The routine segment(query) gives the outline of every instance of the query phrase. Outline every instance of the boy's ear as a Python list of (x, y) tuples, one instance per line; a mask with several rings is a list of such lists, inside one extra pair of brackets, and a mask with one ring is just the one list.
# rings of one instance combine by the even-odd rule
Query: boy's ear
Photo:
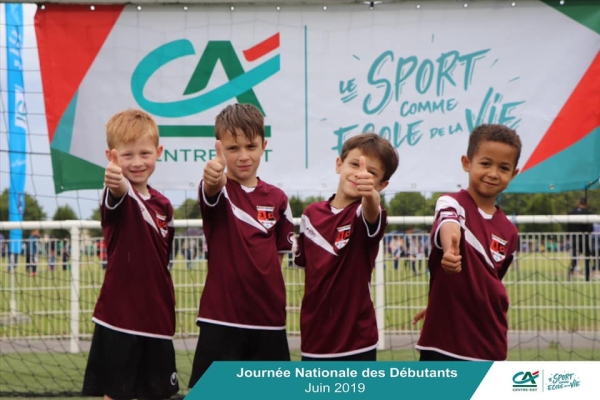
[(471, 162), (469, 159), (466, 155), (462, 155), (464, 156), (461, 156), (461, 162), (463, 169), (466, 172), (470, 172)]
[(110, 162), (112, 160), (111, 155), (111, 151), (110, 149), (106, 149), (105, 151), (105, 155), (108, 161)]
[(377, 191), (380, 192), (384, 189), (389, 185), (389, 180), (387, 181), (383, 181), (378, 184), (378, 186)]
[(342, 163), (343, 163), (340, 157), (337, 157), (336, 160), (336, 173), (339, 174), (340, 174), (341, 170)]
[(513, 178), (519, 173), (520, 169), (516, 168), (515, 169), (513, 172), (511, 180)]
[(161, 156), (164, 149), (164, 146), (163, 145), (159, 145), (157, 148), (157, 158), (161, 158), (159, 157)]
[(265, 151), (268, 141), (265, 139), (263, 139), (262, 148), (263, 151)]

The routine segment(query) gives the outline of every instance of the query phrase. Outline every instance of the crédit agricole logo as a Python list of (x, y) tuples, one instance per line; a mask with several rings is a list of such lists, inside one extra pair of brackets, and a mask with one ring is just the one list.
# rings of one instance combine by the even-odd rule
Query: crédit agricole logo
[[(234, 98), (240, 103), (254, 104), (265, 115), (267, 115), (253, 89), (257, 85), (274, 75), (280, 70), (280, 55), (277, 54), (259, 64), (260, 60), (276, 51), (280, 46), (280, 34), (276, 33), (263, 41), (241, 52), (246, 62), (251, 63), (252, 67), (246, 72), (231, 41), (209, 41), (183, 93), (180, 100), (166, 102), (156, 101), (145, 96), (144, 91), (146, 84), (160, 68), (173, 61), (183, 57), (196, 55), (194, 45), (188, 39), (180, 39), (161, 45), (143, 58), (133, 72), (131, 79), (131, 93), (140, 107), (154, 116), (176, 119), (198, 114)], [(214, 137), (214, 125), (174, 124), (159, 125), (161, 138), (176, 137)], [(228, 81), (211, 90), (206, 89), (219, 62), (224, 71)], [(265, 137), (271, 137), (271, 127), (265, 125)]]

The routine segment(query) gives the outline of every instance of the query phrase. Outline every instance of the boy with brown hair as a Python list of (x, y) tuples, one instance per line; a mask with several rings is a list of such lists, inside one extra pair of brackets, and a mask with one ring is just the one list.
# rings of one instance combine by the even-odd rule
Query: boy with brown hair
[(516, 228), (496, 204), (498, 195), (505, 190), (518, 171), (517, 167), (521, 151), (521, 140), (515, 131), (503, 125), (482, 125), (475, 128), (470, 136), (467, 154), (461, 158), (463, 169), (469, 176), (469, 184), (467, 189), (441, 196), (436, 203), (435, 219), (431, 234), (432, 250), (429, 257), (430, 289), (427, 310), (416, 315), (413, 323), (425, 316), (421, 335), (416, 347), (420, 352), (420, 361), (482, 360), (499, 361), (507, 358), (507, 313), (509, 302), (506, 290), (502, 282), (518, 248), (518, 233)]
[(295, 263), (305, 269), (305, 290), (301, 310), (301, 351), (303, 360), (375, 361), (378, 333), (375, 312), (371, 297), (371, 277), (380, 242), (385, 232), (387, 221), (386, 211), (381, 207), (380, 191), (389, 184), (389, 180), (398, 167), (399, 161), (397, 152), (389, 141), (375, 134), (369, 133), (350, 138), (343, 145), (340, 156), (336, 160), (336, 171), (340, 176), (337, 192), (327, 200), (308, 205), (302, 216)]
[(234, 104), (224, 108), (216, 118), (215, 128), (216, 144), (216, 157), (206, 164), (199, 190), (199, 198), (208, 253), (208, 273), (200, 303), (197, 322), (200, 330), (189, 387), (193, 386), (214, 361), (290, 361), (286, 330), (286, 293), (282, 270), (283, 254), (290, 251), (294, 240), (292, 215), (287, 196), (282, 190), (261, 180), (256, 174), (267, 143), (264, 137), (264, 117), (255, 106), (248, 104)]
[(93, 315), (95, 327), (83, 385), (83, 394), (89, 396), (102, 396), (106, 399), (167, 399), (179, 391), (173, 342), (175, 330), (175, 300), (173, 284), (168, 267), (174, 232), (172, 206), (168, 199), (148, 185), (148, 181), (164, 148), (159, 143), (158, 127), (152, 118), (143, 111), (129, 109), (118, 113), (109, 120), (106, 126), (108, 148), (105, 153), (109, 162), (105, 172), (105, 187), (100, 208), (102, 229), (108, 257), (106, 272)]

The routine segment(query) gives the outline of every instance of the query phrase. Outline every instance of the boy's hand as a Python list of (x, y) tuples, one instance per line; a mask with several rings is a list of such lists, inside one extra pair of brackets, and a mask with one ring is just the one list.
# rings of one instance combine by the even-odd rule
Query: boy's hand
[(118, 188), (120, 183), (123, 178), (122, 170), (120, 164), (118, 157), (117, 149), (112, 149), (110, 152), (110, 159), (105, 171), (105, 185), (106, 187), (115, 189)]
[(109, 189), (112, 195), (116, 197), (122, 197), (127, 190), (127, 188), (118, 156), (118, 153), (116, 149), (112, 149), (110, 152), (109, 162), (106, 168), (105, 173), (105, 178), (104, 182), (105, 186)]
[(412, 322), (413, 325), (417, 324), (418, 321), (423, 320), (424, 320), (426, 313), (426, 309), (423, 309), (414, 316)]
[(219, 190), (226, 185), (227, 180), (225, 172), (226, 162), (221, 142), (218, 139), (215, 144), (216, 153), (216, 157), (210, 160), (206, 165), (204, 169), (203, 179), (206, 185), (210, 186)]
[(364, 156), (359, 157), (359, 168), (357, 174), (355, 175), (357, 188), (359, 195), (363, 197), (372, 197), (376, 193), (377, 193), (374, 187), (373, 175), (367, 171), (366, 164), (366, 160)]
[(461, 260), (462, 258), (460, 254), (459, 241), (457, 234), (452, 234), (451, 239), (451, 246), (443, 255), (441, 263), (442, 267), (446, 272), (451, 273), (457, 273), (461, 271)]

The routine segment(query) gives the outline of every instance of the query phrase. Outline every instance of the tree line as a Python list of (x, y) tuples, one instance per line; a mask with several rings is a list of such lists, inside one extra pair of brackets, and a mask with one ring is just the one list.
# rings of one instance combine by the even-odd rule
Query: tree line
[[(575, 207), (579, 199), (584, 196), (584, 191), (573, 191), (575, 192), (526, 194), (502, 194), (499, 200), (499, 205), (508, 216), (521, 215), (565, 215)], [(433, 215), (437, 198), (444, 193), (434, 193), (427, 197), (417, 192), (400, 192), (381, 200), (389, 216), (424, 216)], [(48, 216), (33, 195), (25, 194), (25, 202), (24, 221), (48, 220)], [(175, 219), (201, 219), (200, 210), (196, 200), (190, 198), (174, 209)], [(299, 217), (308, 205), (324, 198), (312, 196), (304, 198), (293, 194), (289, 199), (291, 209), (294, 216)], [(560, 224), (521, 224), (518, 229), (523, 232), (552, 232), (564, 231), (565, 227)], [(79, 217), (74, 209), (66, 204), (58, 207), (50, 219), (56, 221), (86, 219)], [(600, 213), (600, 188), (587, 191), (587, 198), (590, 211), (595, 214)], [(0, 221), (8, 221), (8, 189), (5, 189), (0, 196)], [(66, 230), (52, 230), (49, 234), (59, 239), (67, 238), (70, 233)], [(427, 230), (428, 226), (390, 226), (389, 230), (422, 229)], [(86, 218), (92, 220), (100, 220), (99, 208)], [(89, 233), (93, 236), (101, 236), (101, 230), (93, 230)], [(3, 236), (8, 238), (8, 232), (2, 231)]]

